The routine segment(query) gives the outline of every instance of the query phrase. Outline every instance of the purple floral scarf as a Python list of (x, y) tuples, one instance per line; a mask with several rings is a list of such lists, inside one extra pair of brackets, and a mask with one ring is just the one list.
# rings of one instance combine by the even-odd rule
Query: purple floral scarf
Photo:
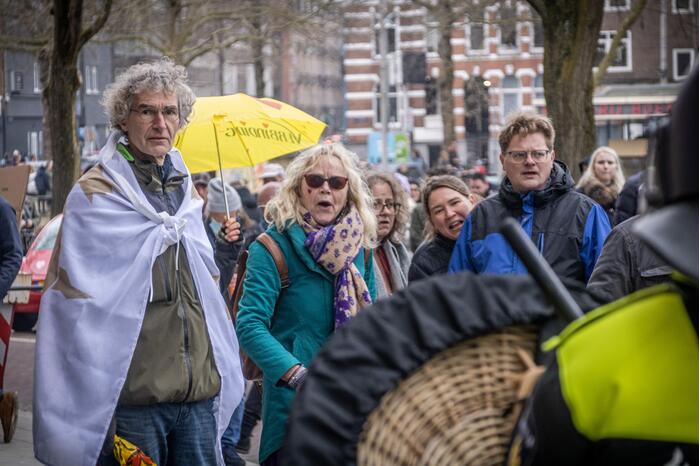
[(353, 205), (345, 215), (341, 214), (334, 224), (323, 227), (317, 224), (308, 211), (304, 211), (302, 227), (307, 234), (305, 244), (316, 263), (335, 276), (334, 314), (335, 320), (335, 329), (339, 328), (356, 315), (359, 310), (372, 302), (367, 285), (359, 271), (353, 262), (360, 250), (363, 237), (363, 224), (357, 210)]

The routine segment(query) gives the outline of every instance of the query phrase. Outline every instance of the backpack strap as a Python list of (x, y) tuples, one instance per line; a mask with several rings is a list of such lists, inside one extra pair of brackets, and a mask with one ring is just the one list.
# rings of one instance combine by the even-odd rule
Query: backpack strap
[(369, 261), (371, 251), (369, 248), (365, 247), (364, 250), (364, 264), (366, 270)]
[(287, 265), (282, 252), (277, 242), (269, 235), (265, 232), (263, 232), (255, 239), (258, 241), (265, 247), (272, 256), (279, 274), (281, 283), (281, 288), (283, 289), (289, 287), (290, 285), (289, 275)]

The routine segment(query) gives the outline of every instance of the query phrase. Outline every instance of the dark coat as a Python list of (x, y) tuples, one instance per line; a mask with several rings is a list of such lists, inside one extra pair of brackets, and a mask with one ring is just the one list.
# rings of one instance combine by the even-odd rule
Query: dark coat
[(607, 302), (614, 301), (638, 290), (670, 280), (672, 268), (663, 261), (631, 231), (634, 224), (639, 217), (635, 216), (616, 226), (606, 240), (602, 251), (587, 286), (588, 290), (603, 298)]
[(607, 186), (595, 179), (591, 179), (591, 180), (578, 188), (578, 192), (585, 194), (596, 202), (604, 209), (608, 216), (610, 223), (612, 224), (615, 211), (615, 206), (618, 195), (614, 186)]
[(476, 205), (465, 221), (453, 252), (449, 267), (450, 272), (469, 270), (477, 273), (516, 274), (527, 273), (526, 267), (500, 232), (502, 219), (512, 216), (516, 219), (558, 276), (573, 279), (585, 284), (591, 274), (610, 228), (608, 217), (602, 208), (588, 197), (573, 190), (573, 181), (565, 164), (555, 160), (548, 184), (543, 190), (522, 194), (515, 192), (509, 180), (504, 178), (498, 195), (489, 198)]
[(16, 213), (12, 206), (0, 195), (0, 301), (5, 297), (15, 278), (20, 268), (22, 260), (23, 254), (16, 217)]
[(421, 245), (415, 253), (411, 262), (408, 273), (408, 278), (409, 282), (415, 281), (435, 275), (447, 274), (448, 266), (453, 249), (455, 244), (455, 240), (451, 240), (439, 234), (438, 233), (434, 239)]
[(646, 170), (644, 170), (628, 178), (621, 191), (615, 205), (615, 212), (613, 220), (614, 226), (637, 214), (639, 192), (645, 178)]

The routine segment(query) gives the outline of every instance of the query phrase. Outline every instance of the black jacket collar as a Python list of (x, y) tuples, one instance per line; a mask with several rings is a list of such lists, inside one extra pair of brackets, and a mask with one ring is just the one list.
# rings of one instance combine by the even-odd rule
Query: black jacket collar
[(562, 195), (572, 190), (574, 186), (574, 182), (567, 166), (559, 160), (555, 160), (547, 184), (544, 189), (523, 194), (514, 191), (512, 184), (508, 178), (504, 178), (499, 191), (499, 196), (509, 209), (519, 211), (522, 207), (523, 199), (532, 192), (534, 206), (539, 207), (548, 203)]

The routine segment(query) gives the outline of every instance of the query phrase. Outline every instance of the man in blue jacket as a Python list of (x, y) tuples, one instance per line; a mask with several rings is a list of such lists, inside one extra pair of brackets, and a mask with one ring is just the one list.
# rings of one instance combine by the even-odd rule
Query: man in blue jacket
[(502, 220), (508, 216), (516, 218), (547, 261), (559, 276), (573, 279), (585, 284), (590, 276), (610, 229), (609, 221), (603, 209), (588, 197), (575, 191), (573, 180), (565, 164), (555, 159), (554, 143), (555, 131), (549, 119), (540, 115), (521, 113), (511, 118), (499, 137), (501, 152), (500, 158), (505, 174), (499, 193), (479, 203), (466, 219), (454, 249), (449, 266), (449, 272), (468, 270), (478, 273), (515, 274), (527, 273), (525, 266), (499, 231)]

